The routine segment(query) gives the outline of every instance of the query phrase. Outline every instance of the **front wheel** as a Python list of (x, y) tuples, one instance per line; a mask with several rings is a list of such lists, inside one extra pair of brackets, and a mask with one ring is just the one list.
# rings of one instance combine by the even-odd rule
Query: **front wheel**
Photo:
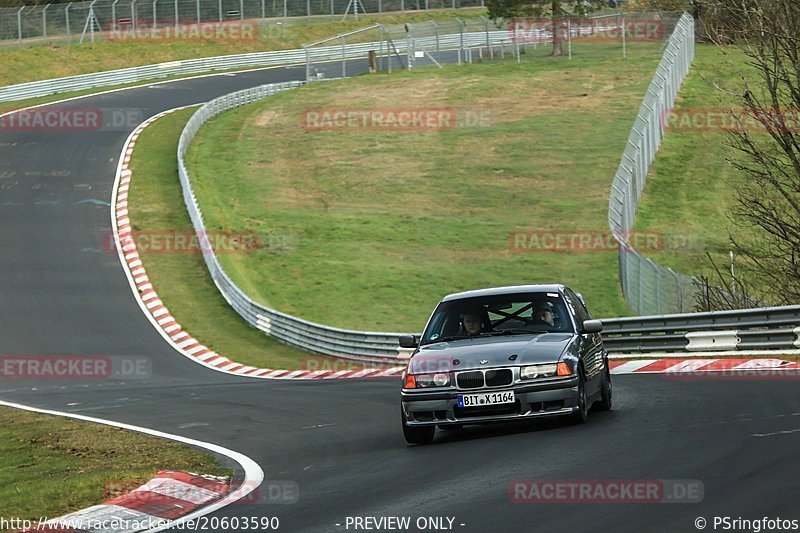
[(574, 424), (582, 424), (586, 422), (588, 418), (588, 407), (584, 379), (582, 373), (578, 372), (579, 383), (578, 386), (578, 410), (569, 415), (569, 421)]
[(427, 444), (432, 442), (435, 434), (435, 426), (409, 427), (406, 423), (406, 417), (401, 406), (401, 419), (404, 437), (408, 444)]

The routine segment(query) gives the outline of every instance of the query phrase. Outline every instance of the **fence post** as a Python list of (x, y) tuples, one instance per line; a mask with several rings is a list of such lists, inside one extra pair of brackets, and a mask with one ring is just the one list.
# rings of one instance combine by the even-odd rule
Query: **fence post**
[(222, 0), (218, 0), (218, 12), (219, 22), (221, 22), (223, 21), (222, 10)]
[(623, 59), (627, 59), (627, 46), (626, 29), (625, 18), (626, 17), (622, 16), (622, 21), (621, 30), (623, 42)]
[(155, 30), (157, 29), (157, 1), (159, 0), (153, 0), (152, 7), (153, 18), (152, 29)]
[[(47, 39), (47, 18), (46, 13), (51, 4), (46, 4), (43, 10), (43, 37)], [(113, 6), (112, 9), (113, 11)]]
[(288, 15), (288, 13), (287, 0), (283, 0), (283, 18), (286, 19)]
[(244, 0), (240, 0), (240, 20), (244, 20)]
[(486, 41), (486, 43), (491, 60), (494, 60), (493, 51), (491, 44), (489, 30), (489, 19), (483, 16), (481, 17), (484, 21)]
[(265, 0), (261, 0), (261, 18), (264, 19), (266, 18), (265, 9)]
[(464, 53), (464, 32), (466, 28), (465, 22), (458, 18), (456, 18), (457, 23), (458, 21), (459, 26), (460, 44), (458, 54), (458, 64), (461, 65), (462, 63), (462, 56)]
[(343, 37), (341, 37), (342, 43), (342, 78), (346, 78), (346, 39), (343, 35)]
[(309, 50), (306, 45), (302, 45), (303, 48), (305, 52), (306, 62), (306, 82), (310, 82), (310, 57)]
[(26, 6), (21, 6), (17, 12), (17, 16), (18, 36), (18, 41), (21, 45), (22, 36), (22, 32), (21, 15), (22, 11), (25, 7)]
[(200, 0), (196, 0), (196, 15), (197, 23), (199, 26), (201, 22), (200, 5)]
[(137, 0), (132, 0), (130, 4), (131, 25), (134, 32), (136, 32), (136, 14), (135, 5)]
[(71, 1), (70, 3), (68, 3), (65, 9), (65, 21), (67, 34), (68, 38), (68, 42), (71, 43), (72, 41), (72, 37), (70, 28), (70, 24), (69, 11), (71, 7), (72, 3)]
[(174, 10), (175, 26), (176, 36), (177, 36), (179, 25), (179, 11), (178, 0), (174, 0)]
[(334, 0), (330, 0), (330, 4), (331, 16), (335, 15), (335, 9)]
[(306, 0), (306, 7), (307, 17), (311, 18), (311, 0)]

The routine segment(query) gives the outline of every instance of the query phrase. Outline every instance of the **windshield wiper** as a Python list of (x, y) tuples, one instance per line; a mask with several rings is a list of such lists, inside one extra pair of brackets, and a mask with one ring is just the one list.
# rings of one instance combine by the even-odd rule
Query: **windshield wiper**
[(471, 338), (475, 338), (471, 336), (449, 336), (447, 337), (441, 337), (424, 343), (423, 345), (427, 345), (436, 343), (453, 341), (456, 340), (461, 340)]
[(515, 329), (509, 329), (505, 330), (496, 331), (489, 334), (495, 336), (509, 335), (530, 334), (539, 334), (550, 333), (549, 331), (543, 330), (537, 330)]

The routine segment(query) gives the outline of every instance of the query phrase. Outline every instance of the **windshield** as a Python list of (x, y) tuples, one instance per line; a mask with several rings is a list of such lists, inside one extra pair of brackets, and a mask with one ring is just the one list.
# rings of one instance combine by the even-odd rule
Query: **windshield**
[(435, 311), (422, 337), (421, 344), (485, 336), (524, 334), (548, 332), (574, 332), (565, 303), (560, 293), (549, 292), (545, 293), (518, 293), (475, 298), (468, 298), (442, 302)]

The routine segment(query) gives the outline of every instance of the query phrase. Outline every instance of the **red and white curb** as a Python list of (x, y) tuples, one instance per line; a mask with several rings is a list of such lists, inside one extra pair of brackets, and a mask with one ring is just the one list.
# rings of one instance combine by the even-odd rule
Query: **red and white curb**
[(196, 362), (212, 369), (235, 375), (268, 379), (344, 379), (400, 376), (406, 366), (340, 370), (278, 370), (249, 366), (235, 362), (211, 350), (182, 328), (162, 302), (150, 281), (138, 252), (129, 217), (128, 197), (132, 176), (129, 166), (136, 142), (145, 128), (162, 117), (190, 106), (185, 106), (160, 113), (146, 120), (133, 131), (124, 145), (121, 154), (112, 199), (111, 212), (114, 237), (119, 257), (140, 307), (163, 337), (180, 353)]
[(97, 505), (50, 520), (24, 530), (32, 532), (57, 533), (111, 532), (116, 533), (146, 531), (182, 517), (202, 507), (220, 499), (231, 491), (230, 480), (172, 471), (160, 471), (147, 483), (129, 492)]
[[(121, 262), (140, 306), (153, 325), (176, 350), (188, 358), (211, 369), (231, 374), (264, 379), (342, 379), (388, 377), (399, 377), (405, 369), (406, 365), (390, 367), (348, 370), (278, 370), (248, 366), (231, 360), (211, 350), (182, 328), (159, 298), (147, 275), (136, 246), (128, 213), (128, 197), (132, 176), (129, 164), (137, 140), (144, 129), (161, 117), (190, 106), (186, 106), (159, 113), (140, 124), (132, 133), (123, 147), (114, 188), (111, 210), (115, 240)], [(756, 359), (729, 358), (709, 359), (671, 354), (657, 359), (624, 360), (613, 358), (609, 363), (612, 374), (659, 373), (785, 369), (796, 368), (797, 364), (774, 358)]]
[(643, 374), (647, 373), (670, 374), (707, 372), (741, 372), (748, 371), (789, 370), (795, 371), (800, 370), (797, 362), (791, 362), (779, 359), (762, 358), (758, 359), (727, 358), (723, 359), (707, 359), (695, 358), (682, 360), (674, 358), (664, 358), (662, 359), (618, 360), (610, 360), (609, 365), (612, 374)]
[[(48, 415), (63, 417), (135, 432), (184, 444), (226, 457), (240, 466), (243, 473), (242, 482), (234, 487), (218, 478), (214, 479), (203, 478), (207, 481), (195, 481), (196, 476), (184, 474), (160, 472), (153, 480), (139, 488), (137, 496), (143, 504), (137, 507), (132, 500), (121, 497), (96, 507), (115, 509), (130, 519), (138, 512), (157, 517), (167, 513), (175, 513), (176, 519), (158, 519), (162, 525), (154, 524), (147, 528), (148, 532), (156, 533), (191, 521), (223, 508), (252, 494), (263, 482), (264, 472), (254, 460), (243, 454), (219, 445), (144, 427), (68, 412), (51, 410), (0, 400), (0, 406)], [(166, 503), (166, 508), (153, 509), (143, 502)], [(65, 516), (80, 516), (89, 510), (85, 510)], [(52, 532), (61, 531), (70, 531), (53, 526)], [(84, 520), (87, 526), (89, 518), (84, 515)], [(187, 511), (176, 512), (178, 507)], [(34, 527), (31, 531), (43, 531)], [(118, 531), (110, 528), (102, 531)], [(173, 498), (168, 500), (160, 496)]]

